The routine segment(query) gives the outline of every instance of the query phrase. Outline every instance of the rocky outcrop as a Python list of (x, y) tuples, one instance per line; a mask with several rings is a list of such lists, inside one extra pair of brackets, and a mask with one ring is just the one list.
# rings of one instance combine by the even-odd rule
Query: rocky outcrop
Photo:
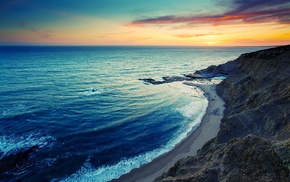
[(221, 142), (225, 142), (234, 137), (243, 137), (250, 133), (267, 138), (282, 140), (290, 137), (290, 46), (285, 46), (274, 49), (265, 50), (243, 55), (238, 59), (239, 63), (226, 80), (217, 86), (217, 91), (225, 101), (228, 106), (225, 111), (225, 116), (222, 121), (221, 134), (216, 137)]
[(193, 73), (186, 74), (185, 77), (190, 78), (209, 78), (221, 76), (229, 75), (230, 73), (233, 69), (238, 63), (238, 60), (234, 60), (223, 64), (217, 65), (219, 66), (212, 65), (205, 69), (199, 70)]
[(281, 46), (283, 47), (274, 48), (241, 55), (237, 60), (237, 64), (228, 77), (222, 83), (217, 86), (217, 91), (221, 97), (225, 100), (226, 106), (220, 129), (216, 138), (213, 139), (206, 143), (196, 156), (183, 159), (176, 163), (169, 171), (154, 181), (290, 181), (290, 46)]
[(212, 182), (215, 181), (281, 181), (289, 179), (289, 170), (285, 165), (270, 141), (253, 135), (249, 135), (240, 139), (235, 138), (226, 143), (221, 143), (223, 144), (205, 146), (197, 156), (185, 158), (179, 161), (165, 174), (155, 181), (197, 181), (195, 182), (204, 181)]
[(238, 63), (237, 59), (217, 66), (213, 65), (212, 65), (205, 69), (195, 71), (194, 73), (185, 74), (182, 76), (168, 76), (162, 77), (162, 80), (160, 81), (150, 78), (146, 78), (140, 79), (138, 80), (144, 81), (144, 83), (156, 85), (167, 83), (169, 83), (179, 81), (190, 81), (195, 79), (214, 78), (212, 77), (226, 76), (229, 74)]
[(144, 83), (149, 83), (154, 85), (158, 85), (161, 84), (174, 82), (178, 81), (191, 80), (191, 79), (181, 76), (164, 76), (166, 77), (162, 77), (162, 81), (160, 81), (150, 78), (138, 79), (140, 80), (146, 82)]

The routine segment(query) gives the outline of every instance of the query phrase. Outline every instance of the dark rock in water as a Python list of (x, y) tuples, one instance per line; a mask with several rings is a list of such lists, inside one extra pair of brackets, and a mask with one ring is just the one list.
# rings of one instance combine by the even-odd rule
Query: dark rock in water
[(187, 79), (185, 77), (177, 76), (165, 76), (167, 77), (162, 77), (165, 83), (175, 82), (178, 81), (183, 81)]
[(149, 83), (155, 85), (166, 83), (163, 81), (157, 81), (154, 79), (150, 78), (146, 78), (144, 79), (138, 79), (140, 80), (146, 82), (144, 83)]
[(212, 78), (213, 76), (213, 74), (211, 73), (205, 73), (199, 70), (200, 71), (197, 71), (193, 73), (185, 74), (185, 77), (193, 79), (200, 78), (198, 79), (203, 78)]
[(29, 159), (32, 153), (36, 151), (38, 148), (38, 146), (36, 145), (26, 149), (22, 149), (18, 151), (14, 151), (10, 152), (11, 153), (6, 156), (2, 157), (0, 160), (0, 177), (1, 175), (3, 180), (3, 175), (4, 175), (18, 171), (19, 169), (27, 167)]
[(206, 69), (198, 70), (193, 73), (186, 74), (183, 76), (166, 76), (161, 78), (164, 80), (160, 81), (156, 81), (156, 80), (151, 78), (139, 79), (140, 80), (146, 82), (144, 83), (149, 83), (155, 85), (174, 82), (187, 80), (188, 81), (196, 79), (210, 78), (228, 75), (238, 63), (237, 59), (233, 61), (230, 61), (224, 64), (223, 64), (216, 66), (210, 66), (207, 68)]
[(162, 77), (163, 81), (156, 81), (156, 80), (151, 78), (139, 79), (140, 80), (145, 82), (148, 83), (155, 85), (163, 84), (165, 83), (169, 83), (179, 81), (189, 80), (187, 78), (180, 76), (165, 76), (167, 77)]
[(184, 158), (176, 163), (169, 171), (154, 181), (262, 181), (290, 181), (290, 46), (281, 46), (281, 47), (269, 49), (241, 55), (236, 61), (237, 64), (229, 75), (222, 83), (217, 86), (217, 92), (225, 101), (226, 107), (220, 128), (217, 137), (206, 143), (196, 156)]

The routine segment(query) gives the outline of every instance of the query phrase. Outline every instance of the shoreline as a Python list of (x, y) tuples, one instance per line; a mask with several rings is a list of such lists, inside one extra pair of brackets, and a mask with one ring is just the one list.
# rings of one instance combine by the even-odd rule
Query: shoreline
[(189, 81), (182, 83), (189, 86), (194, 86), (200, 88), (204, 93), (208, 100), (208, 104), (205, 115), (204, 115), (200, 124), (197, 128), (189, 133), (187, 137), (178, 144), (170, 151), (158, 157), (149, 163), (144, 165), (139, 168), (133, 169), (128, 173), (121, 176), (120, 178), (111, 181), (118, 182), (143, 182), (154, 181), (158, 177), (169, 170), (177, 161), (183, 158), (188, 156), (192, 156), (196, 155), (197, 151), (202, 148), (205, 143), (216, 136), (219, 130), (221, 120), (223, 116), (224, 106), (224, 102), (217, 94), (215, 90), (216, 85), (217, 84), (209, 81)]

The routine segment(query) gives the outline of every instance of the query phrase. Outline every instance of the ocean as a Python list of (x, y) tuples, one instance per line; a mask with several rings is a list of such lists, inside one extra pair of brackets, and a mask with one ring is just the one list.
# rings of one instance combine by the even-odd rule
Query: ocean
[(158, 85), (148, 85), (137, 79), (144, 78), (153, 78), (159, 80), (164, 76), (180, 75), (193, 72), (196, 70), (223, 63), (237, 58), (240, 54), (257, 50), (262, 47), (185, 47), (95, 46), (0, 46), (0, 53), (0, 175), (0, 179), (7, 181), (12, 180), (39, 181), (108, 181), (117, 178), (133, 169), (138, 167), (169, 151), (199, 125), (200, 121), (206, 110), (208, 102), (202, 91), (178, 82), (174, 83)]

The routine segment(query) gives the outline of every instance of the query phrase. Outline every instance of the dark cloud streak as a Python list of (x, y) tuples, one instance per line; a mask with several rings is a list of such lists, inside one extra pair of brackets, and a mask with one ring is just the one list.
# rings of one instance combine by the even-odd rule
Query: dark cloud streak
[(32, 27), (29, 27), (26, 23), (22, 22), (20, 22), (19, 25), (21, 28), (33, 33), (38, 36), (42, 38), (45, 38), (46, 39), (51, 37), (51, 35), (47, 33), (43, 32), (40, 31)]
[(290, 24), (290, 4), (289, 0), (278, 0), (274, 1), (256, 0), (235, 0), (231, 3), (236, 7), (231, 10), (223, 14), (204, 16), (176, 16), (172, 15), (153, 18), (141, 19), (133, 21), (130, 26), (151, 25), (174, 24), (178, 23), (199, 24), (224, 25), (238, 23), (254, 23), (277, 22), (283, 24)]
[(228, 13), (233, 14), (240, 13), (242, 12), (253, 9), (255, 11), (256, 8), (257, 10), (263, 8), (269, 8), (285, 4), (289, 3), (289, 0), (234, 0), (233, 3), (233, 5), (237, 7), (233, 9), (233, 10)]

